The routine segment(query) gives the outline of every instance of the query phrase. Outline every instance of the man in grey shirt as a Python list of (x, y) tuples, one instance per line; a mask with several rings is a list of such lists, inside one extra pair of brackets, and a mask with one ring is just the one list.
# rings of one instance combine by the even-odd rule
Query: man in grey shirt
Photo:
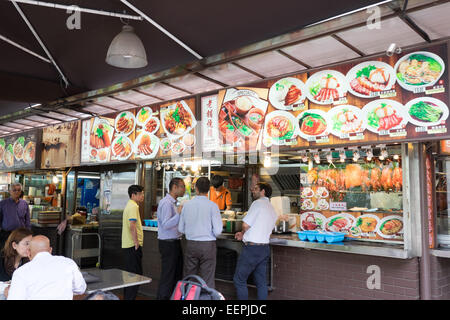
[(172, 179), (169, 184), (169, 193), (159, 202), (157, 210), (158, 226), (158, 245), (161, 258), (161, 272), (157, 296), (157, 300), (169, 300), (176, 284), (178, 280), (182, 280), (183, 258), (180, 238), (183, 235), (178, 232), (178, 224), (180, 216), (181, 206), (177, 208), (175, 205), (178, 197), (182, 197), (185, 192), (185, 185), (183, 180), (177, 177)]
[(210, 183), (209, 179), (205, 177), (200, 177), (195, 184), (196, 197), (185, 203), (182, 209), (178, 226), (178, 231), (185, 234), (186, 240), (186, 246), (184, 260), (183, 277), (193, 274), (198, 275), (203, 278), (210, 288), (215, 288), (216, 248), (216, 237), (222, 233), (223, 226), (219, 208), (216, 204), (208, 199), (208, 192), (210, 188)]

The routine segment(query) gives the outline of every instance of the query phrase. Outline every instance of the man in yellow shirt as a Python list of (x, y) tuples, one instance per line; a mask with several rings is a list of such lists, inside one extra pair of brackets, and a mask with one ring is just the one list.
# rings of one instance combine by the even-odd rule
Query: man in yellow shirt
[(211, 179), (211, 183), (212, 187), (210, 189), (210, 200), (214, 202), (218, 205), (220, 211), (221, 210), (231, 210), (232, 203), (230, 191), (226, 188), (223, 185), (224, 180), (222, 176), (218, 175), (214, 175)]
[[(143, 187), (138, 185), (131, 185), (128, 189), (128, 193), (130, 198), (123, 212), (122, 237), (122, 247), (124, 251), (125, 259), (125, 267), (126, 271), (142, 275), (143, 274), (142, 261), (143, 231), (139, 211), (139, 203), (142, 203), (144, 199)], [(133, 286), (131, 287), (124, 288), (124, 300), (135, 300), (139, 286)]]

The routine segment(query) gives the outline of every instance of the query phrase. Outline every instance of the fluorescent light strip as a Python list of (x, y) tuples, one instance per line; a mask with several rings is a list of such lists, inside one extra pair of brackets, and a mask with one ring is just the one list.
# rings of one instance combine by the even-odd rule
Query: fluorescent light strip
[(39, 1), (27, 0), (9, 0), (12, 1), (27, 4), (33, 5), (53, 8), (58, 9), (69, 10), (88, 13), (94, 14), (114, 17), (123, 18), (142, 21), (144, 19), (140, 16), (134, 16), (130, 15), (104, 11), (102, 10), (97, 10), (79, 7), (75, 5), (64, 5), (58, 4)]
[(348, 15), (361, 11), (366, 10), (373, 7), (381, 5), (387, 3), (394, 1), (392, 0), (387, 0), (371, 5), (351, 11), (335, 16), (312, 24), (310, 24), (304, 27), (305, 28), (306, 28), (326, 22), (332, 20)]

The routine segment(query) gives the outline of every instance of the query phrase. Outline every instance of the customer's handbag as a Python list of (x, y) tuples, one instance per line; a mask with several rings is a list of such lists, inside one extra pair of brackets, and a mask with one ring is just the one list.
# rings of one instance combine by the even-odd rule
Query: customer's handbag
[(183, 279), (177, 282), (177, 284), (171, 297), (171, 300), (225, 300), (224, 296), (216, 290), (208, 287), (205, 282), (202, 278), (196, 275), (188, 275)]

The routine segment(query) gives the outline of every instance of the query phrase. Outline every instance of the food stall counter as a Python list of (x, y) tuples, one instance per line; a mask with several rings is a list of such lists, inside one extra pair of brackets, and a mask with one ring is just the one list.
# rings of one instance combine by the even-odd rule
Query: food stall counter
[[(299, 240), (296, 233), (290, 234), (271, 234), (270, 244), (273, 246), (285, 246), (302, 248), (312, 250), (318, 250), (357, 254), (403, 259), (408, 259), (414, 257), (400, 244), (392, 244), (388, 246), (382, 243), (370, 242), (365, 242), (354, 240), (345, 240), (344, 242), (332, 243), (324, 243), (304, 241)], [(223, 233), (216, 238), (219, 240), (227, 240), (241, 242), (234, 239), (234, 234), (230, 233)], [(157, 232), (159, 228), (155, 227), (151, 227), (143, 226), (143, 230)], [(448, 257), (450, 257), (450, 250), (448, 250)]]

